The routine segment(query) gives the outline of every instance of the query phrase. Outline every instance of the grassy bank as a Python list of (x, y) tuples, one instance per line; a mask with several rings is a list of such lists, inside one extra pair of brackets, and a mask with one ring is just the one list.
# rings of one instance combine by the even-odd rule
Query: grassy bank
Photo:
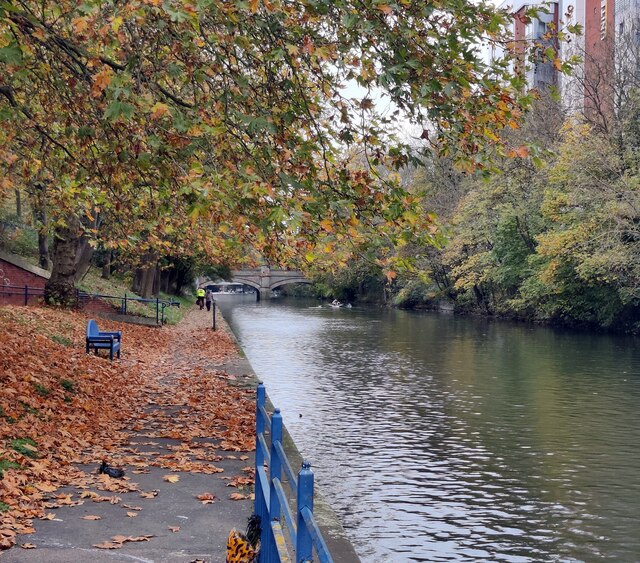
[[(126, 295), (129, 299), (141, 297), (131, 291), (131, 279), (127, 276), (112, 275), (109, 279), (102, 278), (99, 269), (91, 267), (87, 274), (78, 284), (78, 289), (90, 293), (112, 296), (121, 298)], [(194, 298), (166, 294), (161, 292), (158, 297), (161, 301), (178, 303), (180, 306), (167, 306), (164, 311), (166, 324), (175, 324), (182, 319), (188, 307), (193, 305)], [(156, 312), (156, 303), (142, 303), (134, 301), (127, 301), (127, 311), (132, 314), (148, 318), (155, 318)]]

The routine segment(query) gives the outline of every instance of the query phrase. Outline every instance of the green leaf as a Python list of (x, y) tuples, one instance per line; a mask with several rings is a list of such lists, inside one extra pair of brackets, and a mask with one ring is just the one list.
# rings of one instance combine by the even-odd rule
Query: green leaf
[(17, 44), (13, 44), (6, 47), (0, 48), (0, 62), (8, 64), (21, 64), (23, 57), (22, 52), (20, 48)]
[(261, 131), (266, 130), (272, 133), (276, 133), (277, 130), (273, 123), (269, 122), (266, 118), (260, 117), (253, 119), (249, 122), (248, 129), (250, 133), (257, 133)]
[(85, 126), (81, 126), (80, 128), (79, 126), (77, 133), (79, 138), (83, 139), (93, 137), (95, 134), (95, 130), (93, 127)]
[(150, 153), (146, 152), (143, 152), (138, 155), (137, 160), (138, 165), (139, 165), (142, 170), (149, 170), (151, 167), (151, 157)]
[(128, 119), (132, 117), (135, 111), (135, 107), (133, 105), (123, 102), (117, 101), (113, 101), (106, 110), (103, 117), (112, 121), (118, 119), (121, 115)]
[(3, 11), (16, 13), (20, 12), (20, 9), (12, 4), (13, 3), (9, 2), (3, 1), (5, 2), (0, 2), (0, 15)]

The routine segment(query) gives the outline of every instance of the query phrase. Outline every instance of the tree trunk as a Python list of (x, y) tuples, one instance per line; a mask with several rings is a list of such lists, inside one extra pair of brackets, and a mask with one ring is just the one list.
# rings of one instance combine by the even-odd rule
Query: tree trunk
[(45, 184), (39, 183), (34, 185), (33, 198), (33, 215), (38, 227), (38, 240), (39, 266), (47, 271), (51, 266), (49, 250), (48, 221), (45, 192), (46, 188)]
[(182, 269), (178, 269), (176, 273), (175, 284), (175, 295), (181, 295), (183, 289), (186, 283), (188, 277), (188, 273)]
[(171, 273), (174, 268), (169, 268), (161, 271), (160, 282), (160, 291), (168, 294), (170, 291), (170, 285)]
[(86, 274), (90, 266), (94, 251), (93, 247), (90, 245), (86, 236), (82, 236), (80, 241), (78, 250), (76, 254), (76, 282), (81, 281)]
[(153, 291), (154, 282), (156, 271), (155, 266), (151, 266), (143, 270), (143, 274), (141, 284), (140, 293), (141, 297), (147, 299), (152, 297)]
[(159, 296), (161, 289), (161, 281), (162, 271), (161, 267), (158, 262), (155, 268), (155, 273), (153, 287), (153, 295), (157, 297)]
[(47, 271), (51, 265), (50, 261), (49, 248), (49, 237), (45, 232), (39, 231), (38, 236), (39, 266)]
[(165, 292), (177, 295), (178, 269), (173, 265), (166, 273), (166, 288)]
[(51, 276), (45, 286), (44, 297), (46, 302), (51, 305), (60, 305), (64, 307), (72, 307), (77, 305), (77, 295), (75, 284), (77, 269), (76, 257), (81, 241), (81, 234), (80, 223), (77, 217), (71, 215), (67, 220), (67, 226), (56, 228), (53, 249), (53, 266)]
[(132, 283), (132, 287), (131, 289), (135, 294), (140, 294), (143, 275), (144, 273), (141, 268), (136, 268), (134, 276)]
[(101, 277), (104, 279), (110, 279), (111, 274), (112, 252), (111, 250), (110, 250), (106, 252), (105, 258), (105, 262), (102, 268), (102, 272)]
[(19, 188), (16, 188), (15, 191), (16, 213), (18, 219), (22, 219), (22, 203), (21, 192)]

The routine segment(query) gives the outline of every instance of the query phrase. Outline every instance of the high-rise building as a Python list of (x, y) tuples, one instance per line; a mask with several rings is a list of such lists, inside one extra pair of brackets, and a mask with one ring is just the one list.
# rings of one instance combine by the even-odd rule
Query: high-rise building
[(615, 13), (614, 18), (616, 25), (616, 34), (620, 36), (627, 35), (634, 41), (640, 43), (640, 0), (615, 0)]
[[(637, 24), (639, 0), (559, 0), (550, 4), (526, 0), (505, 0), (499, 7), (508, 10), (513, 14), (513, 38), (518, 61), (517, 66), (524, 75), (530, 88), (543, 89), (551, 85), (559, 87), (564, 103), (569, 110), (588, 112), (598, 111), (604, 115), (613, 110), (612, 82), (614, 63), (614, 50), (617, 20), (620, 30)], [(543, 53), (552, 46), (561, 60), (569, 59), (572, 55), (576, 55), (583, 61), (576, 67), (572, 76), (561, 75), (554, 64)], [(564, 31), (567, 40), (558, 42), (554, 39), (555, 31)], [(531, 8), (539, 10), (536, 18), (528, 19), (525, 13)], [(581, 34), (567, 32), (568, 28), (578, 25), (582, 30)]]
[[(544, 55), (544, 51), (549, 47), (557, 48), (552, 31), (558, 27), (559, 15), (559, 3), (555, 2), (548, 4), (537, 3), (526, 0), (506, 0), (500, 5), (500, 9), (508, 9), (513, 17), (513, 43), (512, 48), (516, 54), (516, 63), (515, 70), (525, 76), (529, 88), (543, 89), (557, 84), (558, 78), (552, 62)], [(525, 13), (531, 8), (539, 8), (538, 17), (530, 20)], [(532, 49), (536, 50), (532, 60), (530, 60)]]

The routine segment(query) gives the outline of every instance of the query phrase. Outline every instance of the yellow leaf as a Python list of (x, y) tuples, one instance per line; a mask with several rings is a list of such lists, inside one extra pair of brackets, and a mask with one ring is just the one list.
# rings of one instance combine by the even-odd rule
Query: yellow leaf
[(381, 4), (377, 6), (378, 9), (387, 15), (391, 15), (393, 13), (393, 9), (388, 5), (384, 4)]
[(154, 119), (158, 119), (168, 113), (169, 109), (168, 105), (160, 102), (158, 102), (152, 107), (152, 111), (151, 118)]
[(79, 35), (83, 33), (88, 27), (87, 18), (82, 17), (78, 18), (75, 18), (71, 23), (74, 33)]
[(200, 209), (196, 206), (194, 206), (194, 207), (189, 214), (189, 216), (191, 220), (192, 225), (196, 225), (195, 224), (198, 219), (200, 213)]
[(175, 483), (179, 481), (180, 479), (181, 478), (177, 475), (166, 475), (163, 477), (164, 481), (166, 481), (171, 483)]
[(329, 232), (333, 232), (333, 226), (332, 222), (328, 219), (325, 219), (320, 222), (321, 227), (326, 231)]
[(111, 26), (114, 32), (117, 33), (123, 22), (123, 18), (119, 16), (118, 17), (114, 17), (112, 20)]
[(100, 516), (94, 515), (86, 515), (82, 517), (82, 519), (87, 520), (95, 521), (96, 520), (100, 520), (101, 518)]

